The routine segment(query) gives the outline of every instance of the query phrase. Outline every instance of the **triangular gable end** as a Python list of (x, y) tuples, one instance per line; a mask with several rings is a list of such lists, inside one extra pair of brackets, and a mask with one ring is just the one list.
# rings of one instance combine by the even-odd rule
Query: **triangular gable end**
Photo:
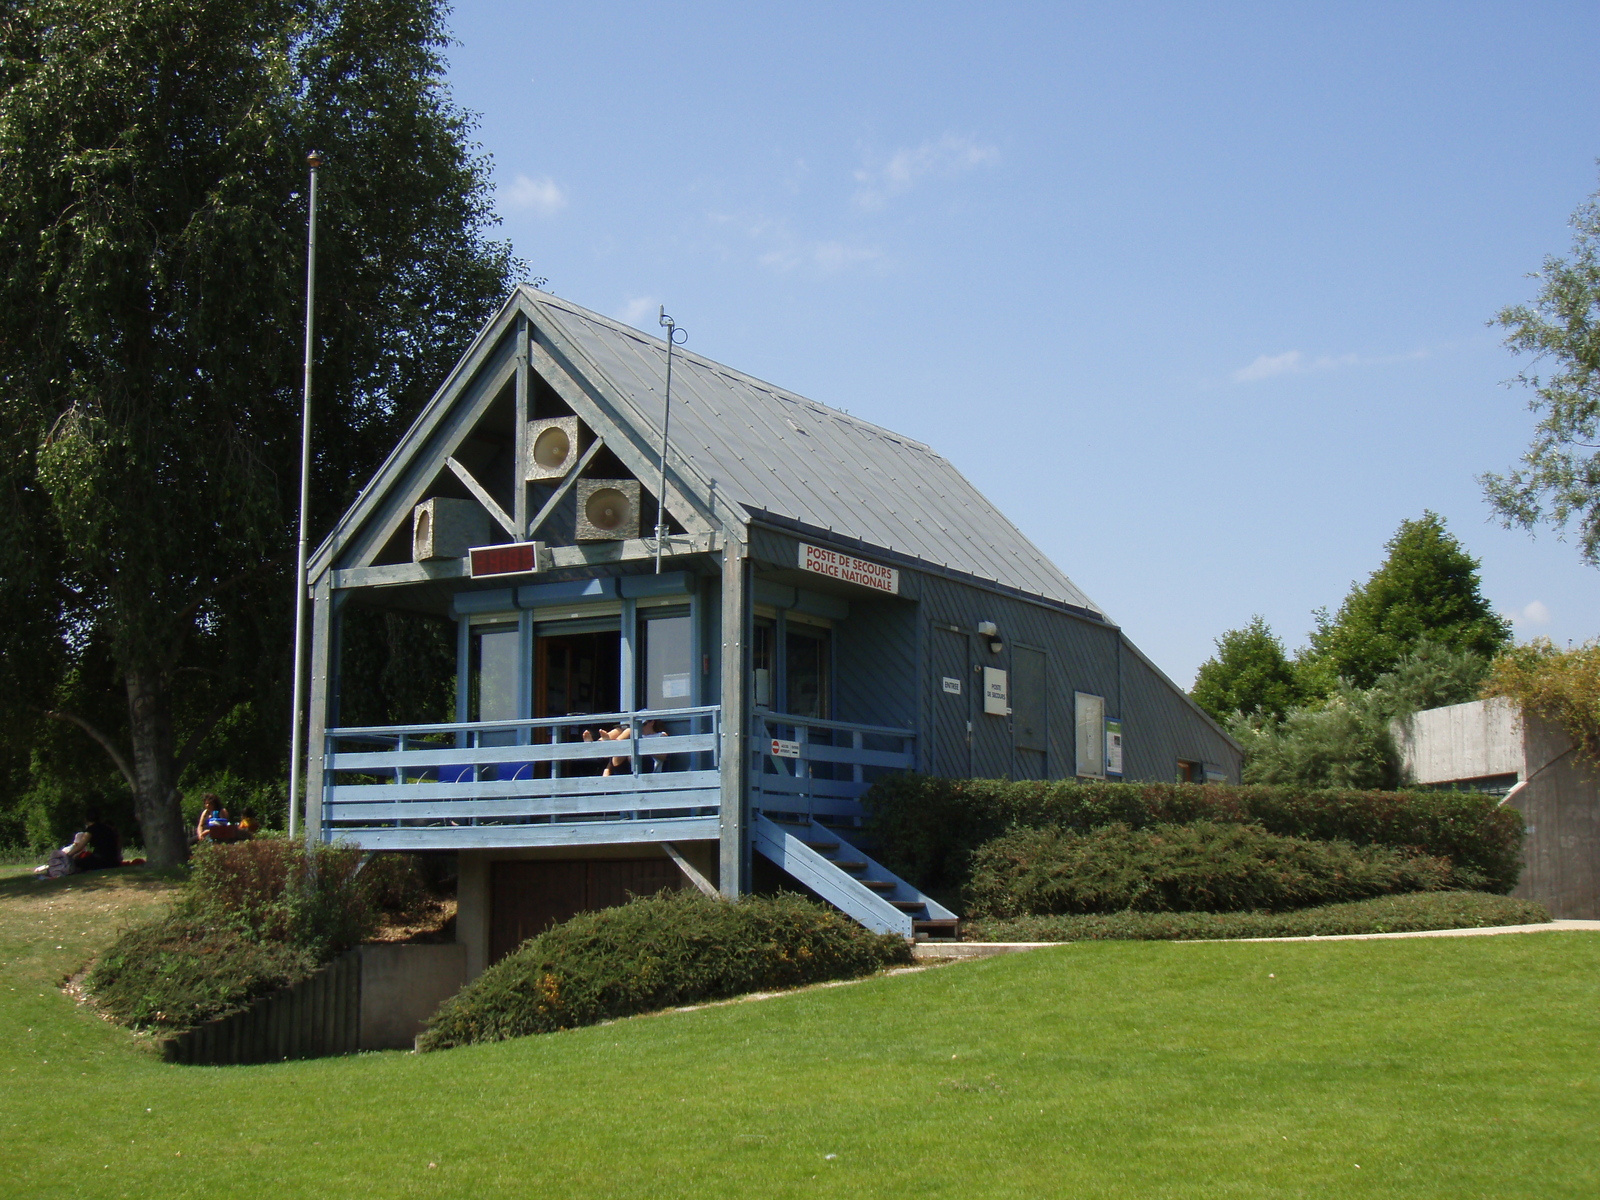
[[(334, 568), (370, 567), (400, 531), (409, 527), (415, 507), (435, 491), (440, 476), (453, 470), (451, 462), (493, 409), (503, 410), (508, 397), (523, 392), (515, 411), (526, 414), (533, 389), (541, 380), (652, 497), (659, 487), (659, 433), (590, 362), (531, 288), (520, 286), (482, 330), (441, 387), (311, 559), (308, 574), (312, 583)], [(744, 524), (744, 514), (716, 495), (714, 486), (674, 452), (668, 462), (666, 512), (689, 533), (704, 533), (719, 528), (731, 533)], [(521, 486), (522, 436), (518, 432), (511, 490)], [(497, 528), (496, 539), (512, 535)], [(518, 350), (528, 347), (526, 364)]]

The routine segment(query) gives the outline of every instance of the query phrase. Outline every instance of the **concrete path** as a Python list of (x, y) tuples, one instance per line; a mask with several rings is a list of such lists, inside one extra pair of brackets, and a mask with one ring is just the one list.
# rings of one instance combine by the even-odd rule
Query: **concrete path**
[[(1546, 923), (1495, 927), (1466, 928), (1429, 931), (1236, 939), (1181, 939), (1186, 944), (1216, 944), (1220, 942), (1309, 942), (1434, 937), (1458, 937), (1526, 933), (1577, 931), (1600, 932), (1600, 920), (1558, 920)], [(1070, 943), (1041, 942), (981, 943), (977, 942), (957, 943), (923, 942), (915, 945), (914, 954), (917, 959), (977, 959)]]

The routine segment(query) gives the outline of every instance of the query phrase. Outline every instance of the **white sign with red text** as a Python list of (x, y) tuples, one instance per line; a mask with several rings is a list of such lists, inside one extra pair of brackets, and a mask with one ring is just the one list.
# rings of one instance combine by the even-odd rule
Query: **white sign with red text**
[(821, 547), (802, 543), (799, 547), (799, 566), (808, 571), (891, 594), (899, 594), (899, 573), (897, 569)]

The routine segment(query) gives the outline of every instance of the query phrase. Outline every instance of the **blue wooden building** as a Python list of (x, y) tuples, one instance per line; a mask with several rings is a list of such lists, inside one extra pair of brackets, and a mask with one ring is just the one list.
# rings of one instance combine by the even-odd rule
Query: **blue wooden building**
[[(947, 932), (956, 916), (884, 869), (859, 847), (860, 795), (886, 771), (1011, 778), (1239, 779), (1240, 750), (1104, 613), (947, 462), (929, 447), (695, 355), (675, 350), (664, 498), (660, 481), (666, 343), (526, 286), (507, 300), (311, 561), (313, 628), (308, 829), (374, 850), (452, 850), (461, 857), (459, 929), (473, 973), (549, 921), (661, 886), (693, 885), (735, 896), (772, 877), (794, 879), (871, 927), (911, 934)], [(351, 605), (426, 614), (453, 621), (458, 655), (454, 720), (417, 726), (351, 727), (340, 722), (340, 626)], [(666, 536), (654, 538), (662, 498)]]

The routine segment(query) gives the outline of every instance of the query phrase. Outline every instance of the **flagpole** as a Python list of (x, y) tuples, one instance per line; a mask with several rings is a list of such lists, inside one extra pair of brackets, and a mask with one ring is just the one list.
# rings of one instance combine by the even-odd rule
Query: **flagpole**
[[(301, 773), (305, 750), (302, 733), (304, 700), (303, 671), (307, 598), (307, 517), (311, 464), (311, 403), (313, 360), (313, 327), (316, 248), (317, 180), (323, 157), (314, 149), (307, 157), (309, 168), (308, 241), (305, 314), (301, 460), (298, 525), (298, 541), (295, 580), (295, 612), (292, 719), (288, 805), (288, 832), (291, 839), (296, 835)], [(305, 833), (309, 841), (316, 833), (308, 825)]]

